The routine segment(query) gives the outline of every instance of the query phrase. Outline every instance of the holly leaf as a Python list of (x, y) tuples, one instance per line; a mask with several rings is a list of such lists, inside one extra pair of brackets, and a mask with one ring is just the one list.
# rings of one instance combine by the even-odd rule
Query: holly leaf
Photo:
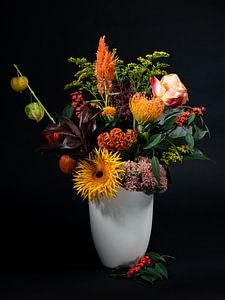
[(166, 264), (160, 263), (156, 263), (155, 268), (155, 269), (158, 273), (159, 274), (166, 279), (168, 279), (168, 271), (165, 265)]
[(144, 274), (139, 277), (146, 282), (153, 284), (156, 279), (156, 277), (154, 277), (147, 275)]
[[(163, 277), (160, 271), (159, 273), (159, 270), (156, 270), (158, 269), (151, 267), (147, 267), (149, 268), (146, 268), (145, 272), (152, 276), (156, 278), (163, 279)], [(150, 264), (149, 266), (151, 266)]]
[(149, 256), (151, 261), (156, 262), (163, 262), (165, 263), (166, 261), (164, 257), (158, 253), (154, 252), (150, 252), (145, 254)]

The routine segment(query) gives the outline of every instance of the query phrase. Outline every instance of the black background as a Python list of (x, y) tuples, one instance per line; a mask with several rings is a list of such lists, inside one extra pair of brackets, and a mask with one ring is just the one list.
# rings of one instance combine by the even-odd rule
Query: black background
[[(225, 5), (220, 1), (116, 1), (47, 2), (10, 2), (1, 3), (1, 63), (0, 67), (1, 85), (1, 164), (0, 241), (1, 254), (0, 259), (0, 299), (7, 299), (148, 299), (225, 299), (225, 225), (224, 168), (225, 58)], [(191, 106), (206, 106), (205, 119), (211, 131), (211, 138), (205, 138), (198, 146), (212, 161), (192, 161), (172, 167), (173, 182), (166, 193), (155, 196), (154, 217), (149, 250), (174, 255), (177, 259), (169, 262), (169, 280), (157, 284), (151, 287), (145, 287), (133, 281), (114, 280), (108, 276), (110, 272), (101, 265), (93, 245), (89, 226), (88, 205), (75, 197), (72, 187), (71, 177), (60, 172), (56, 158), (47, 156), (41, 157), (37, 150), (42, 142), (41, 131), (49, 122), (46, 116), (38, 125), (25, 117), (24, 105), (30, 101), (27, 93), (19, 94), (10, 89), (9, 81), (16, 73), (12, 63), (17, 64), (24, 75), (28, 76), (30, 85), (52, 114), (59, 112), (69, 100), (69, 91), (64, 91), (64, 85), (72, 81), (75, 67), (66, 61), (70, 56), (85, 57), (94, 61), (99, 37), (106, 34), (106, 42), (110, 48), (117, 48), (119, 56), (127, 62), (135, 61), (136, 57), (158, 50), (169, 52), (172, 56), (167, 60), (171, 65), (169, 72), (177, 73), (188, 89)]]

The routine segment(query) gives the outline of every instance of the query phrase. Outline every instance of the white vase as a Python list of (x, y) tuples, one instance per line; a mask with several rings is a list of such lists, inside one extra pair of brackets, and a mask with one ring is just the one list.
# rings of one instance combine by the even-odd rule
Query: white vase
[(120, 189), (117, 194), (116, 198), (104, 199), (99, 203), (95, 201), (89, 203), (89, 211), (91, 231), (94, 244), (99, 257), (103, 265), (110, 268), (114, 268), (124, 264), (135, 263), (138, 259), (144, 255), (148, 247), (151, 233), (153, 213), (153, 204), (154, 194), (148, 195), (142, 192), (132, 192)]

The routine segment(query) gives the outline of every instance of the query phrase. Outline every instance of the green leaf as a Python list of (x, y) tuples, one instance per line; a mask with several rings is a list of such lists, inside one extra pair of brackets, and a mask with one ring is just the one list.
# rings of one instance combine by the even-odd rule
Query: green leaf
[(163, 274), (162, 276), (161, 271), (157, 270), (158, 269), (151, 267), (147, 267), (149, 268), (146, 268), (145, 272), (146, 272), (150, 275), (157, 278), (162, 279), (163, 279)]
[(85, 102), (90, 103), (96, 103), (103, 102), (103, 100), (95, 99), (91, 100), (85, 100)]
[(169, 134), (170, 137), (174, 139), (182, 137), (185, 137), (187, 133), (192, 133), (192, 128), (191, 126), (185, 127), (187, 126), (179, 126)]
[(203, 130), (197, 126), (195, 125), (194, 124), (195, 131), (194, 135), (194, 139), (197, 140), (197, 141), (202, 139), (208, 132), (208, 130)]
[(173, 128), (174, 126), (174, 129), (177, 125), (176, 126), (175, 122), (177, 118), (177, 116), (173, 116), (169, 118), (165, 121), (165, 122), (162, 128), (164, 131), (167, 131)]
[(157, 157), (153, 155), (152, 160), (151, 158), (151, 162), (152, 170), (158, 182), (160, 182), (160, 166), (159, 161)]
[(188, 122), (187, 122), (189, 126), (195, 119), (195, 114), (192, 114), (188, 119)]
[(192, 154), (188, 156), (184, 156), (184, 160), (188, 160), (192, 159), (199, 160), (209, 160), (211, 159), (207, 157), (199, 150), (195, 150)]
[(211, 136), (210, 131), (207, 125), (205, 124), (204, 124), (207, 131), (209, 135), (209, 138)]
[(193, 134), (187, 133), (187, 136), (186, 134), (185, 139), (190, 149), (193, 149), (194, 145), (194, 139), (192, 135)]
[(202, 117), (203, 116), (199, 116), (200, 121), (202, 126), (204, 125), (204, 121)]
[(154, 134), (156, 135), (152, 135), (148, 141), (147, 147), (146, 145), (143, 149), (150, 149), (152, 148), (161, 142), (162, 138), (162, 134)]
[(155, 270), (165, 278), (168, 279), (168, 271), (165, 265), (166, 264), (158, 263), (155, 265)]
[(142, 144), (146, 144), (147, 140), (145, 136), (141, 133), (138, 133), (137, 138), (138, 143)]
[(72, 104), (67, 105), (63, 110), (62, 113), (62, 117), (68, 119), (70, 119), (72, 117), (74, 110), (74, 106), (73, 108)]
[(165, 258), (161, 255), (158, 253), (154, 252), (150, 252), (145, 254), (150, 257), (150, 260), (154, 262), (166, 262)]
[(151, 283), (152, 285), (153, 283), (156, 279), (156, 278), (146, 275), (141, 275), (140, 278), (147, 282)]

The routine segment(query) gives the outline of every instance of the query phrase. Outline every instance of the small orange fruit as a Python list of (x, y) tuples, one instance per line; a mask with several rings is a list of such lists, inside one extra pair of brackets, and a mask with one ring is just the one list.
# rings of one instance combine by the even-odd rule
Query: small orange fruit
[(68, 155), (62, 155), (59, 160), (59, 167), (62, 172), (67, 174), (72, 173), (72, 172), (75, 168), (77, 166), (77, 162)]
[(10, 82), (10, 84), (13, 90), (18, 91), (16, 92), (20, 92), (26, 89), (28, 85), (28, 78), (25, 76), (20, 76), (16, 77), (13, 77)]
[(52, 132), (54, 133), (49, 133), (44, 135), (45, 138), (49, 144), (56, 142), (60, 142), (62, 139), (62, 138), (61, 134), (57, 132)]

